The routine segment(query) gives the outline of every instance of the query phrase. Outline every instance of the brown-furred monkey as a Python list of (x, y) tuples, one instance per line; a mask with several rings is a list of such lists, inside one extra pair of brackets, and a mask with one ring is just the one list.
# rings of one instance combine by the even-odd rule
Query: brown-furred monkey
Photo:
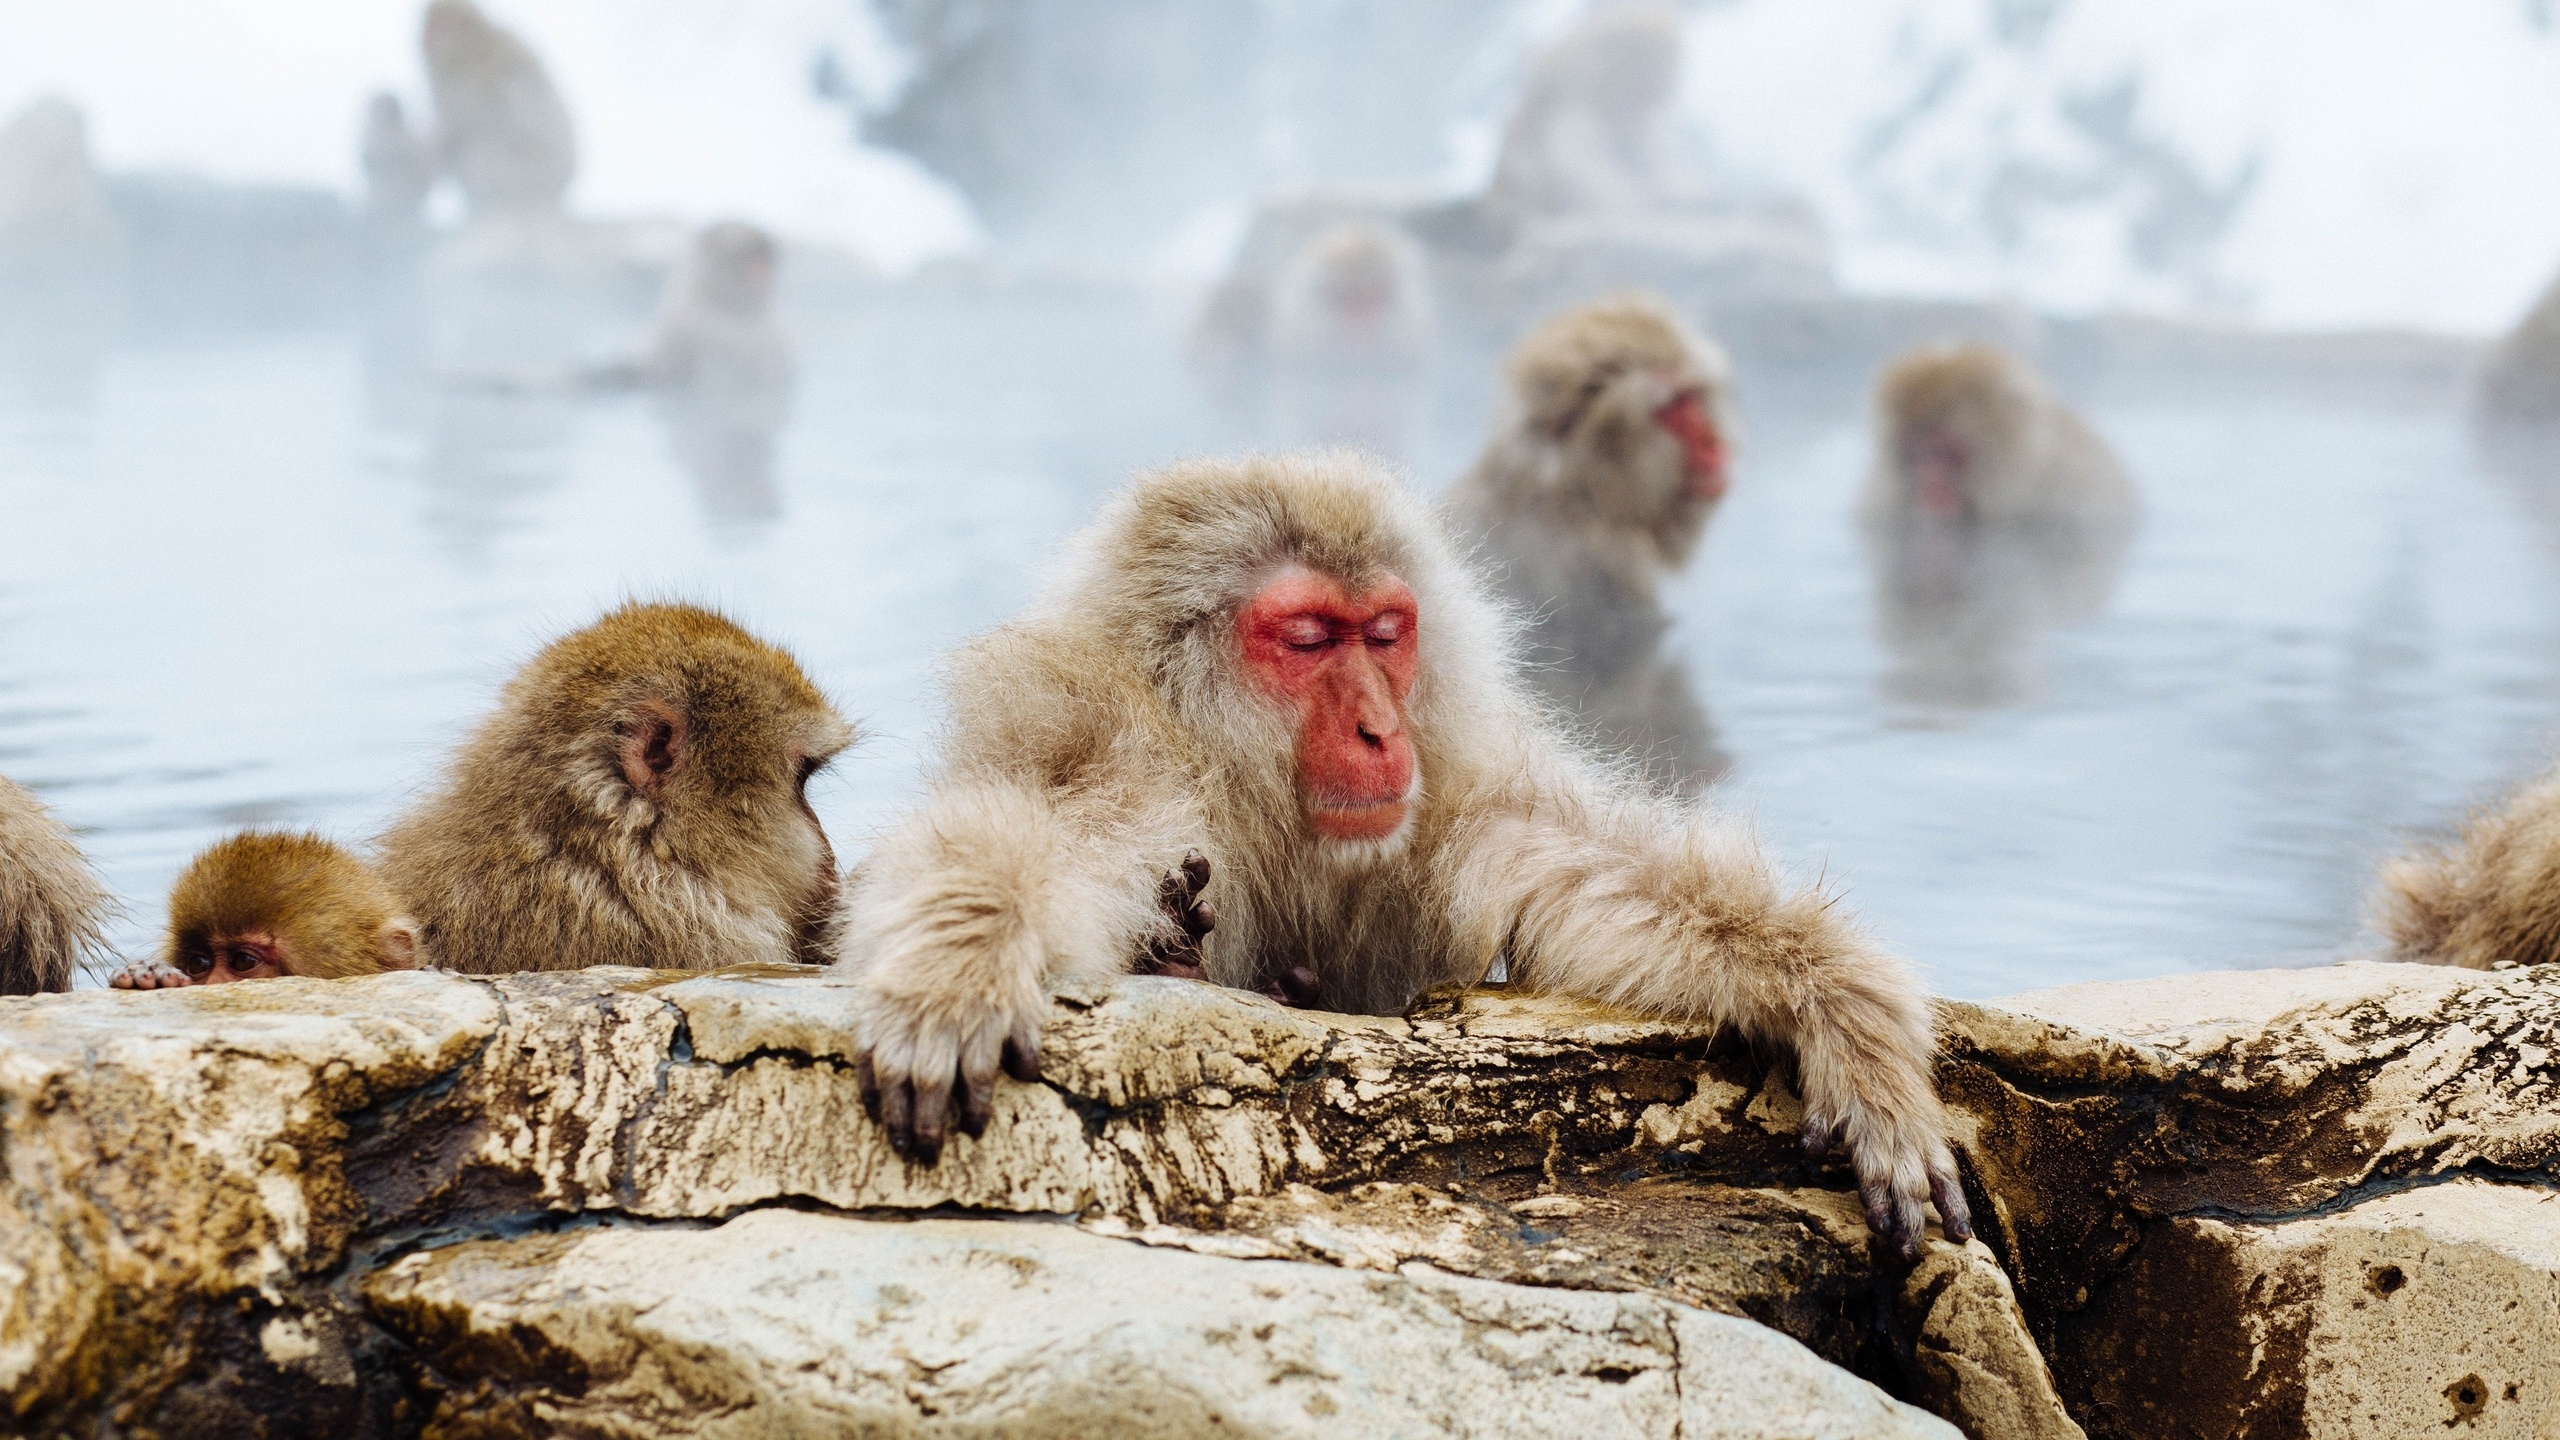
[(102, 927), (110, 908), (110, 898), (68, 830), (28, 791), (0, 776), (0, 996), (68, 991), (81, 962), (104, 951)]
[(124, 967), (109, 982), (116, 989), (149, 990), (292, 976), (311, 978), (349, 978), (415, 967), (419, 962), (419, 926), (402, 910), (374, 869), (348, 850), (315, 834), (244, 832), (217, 843), (191, 861), (173, 886), (161, 954)]
[(1393, 1014), (1431, 984), (1477, 981), (1501, 955), (1514, 985), (1732, 1026), (1795, 1050), (1812, 1151), (1845, 1139), (1874, 1228), (1912, 1255), (1933, 1194), (1952, 1236), (1970, 1232), (1931, 1077), (1931, 1015), (1909, 966), (1880, 949), (1820, 890), (1791, 888), (1741, 827), (1650, 798), (1564, 747), (1511, 679), (1503, 612), (1480, 591), (1425, 507), (1373, 461), (1339, 454), (1186, 464), (1140, 478), (1085, 534), (1074, 566), (1029, 614), (962, 649), (950, 669), (951, 720), (931, 794), (883, 837), (852, 883), (844, 980), (860, 990), (862, 1071), (893, 1144), (920, 1163), (937, 1159), (950, 1124), (976, 1134), (990, 1119), (995, 1070), (1033, 1077), (1053, 984), (1115, 973), (1175, 927), (1159, 887), (1192, 848), (1213, 863), (1217, 927), (1199, 941), (1209, 979), (1253, 988), (1310, 967), (1330, 1005)]
[(1880, 631), (1899, 662), (1888, 687), (1923, 702), (1976, 706), (2010, 702), (2031, 687), (2026, 662), (2035, 639), (2052, 627), (2090, 616), (2105, 605), (2134, 525), (2134, 487), (2107, 443), (2021, 360), (1986, 344), (1917, 347), (1886, 368), (1876, 392), (1877, 451), (1861, 508), (1867, 547), (1876, 575)]
[(1691, 794), (1719, 776), (1729, 764), (1681, 663), (1662, 652), (1671, 619), (1659, 600), (1661, 584), (1686, 564), (1729, 483), (1730, 438), (1734, 432), (1727, 361), (1719, 348), (1691, 334), (1667, 305), (1630, 295), (1569, 310), (1542, 323), (1518, 344), (1508, 362), (1509, 411), (1473, 469), (1453, 486), (1446, 502), (1456, 534), (1479, 547), (1502, 596), (1527, 618), (1524, 675), (1536, 688), (1575, 716), (1605, 749), (1631, 756), (1658, 784)]
[(804, 788), (853, 739), (853, 731), (789, 655), (712, 612), (687, 605), (629, 603), (543, 649), (506, 685), (497, 709), (460, 748), (444, 786), (382, 838), (383, 875), (420, 923), (423, 943), (438, 965), (471, 974), (579, 968), (594, 965), (695, 968), (754, 962), (822, 963), (834, 958), (838, 881), (835, 859)]

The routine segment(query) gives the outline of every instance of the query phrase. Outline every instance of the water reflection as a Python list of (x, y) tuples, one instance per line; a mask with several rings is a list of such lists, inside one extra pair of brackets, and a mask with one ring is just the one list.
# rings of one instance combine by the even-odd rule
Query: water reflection
[(2036, 521), (1988, 523), (1921, 512), (1868, 521), (1865, 539), (1875, 582), (1879, 632), (1894, 661), (1882, 683), (1893, 699), (1929, 706), (1982, 707), (2013, 704), (2034, 693), (2036, 645), (2048, 630), (2101, 613), (2111, 593), (2131, 529), (2124, 526), (2083, 527)]
[[(658, 399), (385, 386), (364, 311), (331, 326), (222, 336), (92, 333), (85, 398), (67, 411), (0, 389), (0, 764), (67, 815), (128, 905), (117, 943), (144, 945), (176, 866), (236, 823), (289, 823), (360, 841), (394, 812), (532, 646), (629, 593), (707, 599), (788, 643), (868, 733), (816, 802), (847, 853), (920, 782), (936, 657), (1027, 603), (1067, 535), (1133, 467), (1256, 443), (1260, 433), (1186, 385), (1177, 324), (1142, 298), (1069, 288), (988, 293), (912, 287), (806, 301), (789, 315), (801, 354), (787, 442), (689, 462)], [(2560, 556), (2451, 397), (2403, 406), (2248, 400), (2111, 403), (2101, 375), (2091, 413), (2145, 485), (2144, 531), (2121, 555), (1904, 551), (1882, 592), (1854, 508), (1871, 446), (1854, 392), (1798, 387), (1745, 358), (1739, 393), (1835, 397), (1744, 417), (1754, 447), (1699, 554), (1642, 633), (1567, 646), (1584, 669), (1542, 675), (1693, 774), (1732, 755), (1716, 795), (1807, 874), (1826, 873), (1877, 932), (1959, 995), (2300, 955), (2356, 942), (2355, 907), (2374, 859), (2543, 763), (2560, 720)], [(1950, 647), (1957, 692), (2015, 694), (1996, 709), (1945, 708), (1925, 727), (1883, 679), (1911, 666), (1877, 625), (1882, 593), (1904, 593), (1960, 635), (2001, 639), (2107, 600), (2098, 614), (2037, 632), (2023, 685), (2011, 649)], [(1492, 423), (1489, 383), (1445, 390), (1418, 440), (1418, 473), (1453, 478)], [(0, 353), (46, 354), (20, 314), (2, 314)], [(1494, 357), (1441, 352), (1441, 374), (1493, 374)], [(414, 396), (414, 424), (381, 407), (380, 392)], [(646, 316), (625, 309), (621, 333), (639, 350)]]

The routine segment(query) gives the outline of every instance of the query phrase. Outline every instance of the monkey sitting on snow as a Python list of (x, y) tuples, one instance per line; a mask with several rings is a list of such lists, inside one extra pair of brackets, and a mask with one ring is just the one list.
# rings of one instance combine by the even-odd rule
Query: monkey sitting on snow
[(1876, 401), (1878, 450), (1860, 509), (1876, 579), (1881, 632), (1900, 664), (1892, 686), (1913, 699), (1974, 706), (2012, 701), (2026, 686), (2017, 669), (2026, 647), (2046, 628), (2097, 612), (2109, 592), (2136, 514), (2133, 486), (2107, 444), (2023, 363), (1989, 345), (1961, 344), (1920, 348), (1895, 361), (1879, 382)]
[[(1794, 1050), (1811, 1154), (1845, 1143), (1872, 1226), (1903, 1256), (1916, 1256), (1932, 1198), (1953, 1238), (1971, 1233), (1932, 1078), (1932, 1018), (1915, 977), (1818, 890), (1792, 888), (1740, 827), (1648, 797), (1572, 755), (1513, 682), (1502, 613), (1481, 593), (1428, 511), (1371, 461), (1326, 456), (1186, 464), (1141, 478), (1084, 535), (1076, 565), (1027, 615), (964, 648), (950, 668), (951, 719), (931, 793), (867, 858), (850, 887), (844, 982), (858, 988), (863, 1081), (894, 1146), (921, 1164), (938, 1158), (950, 1127), (977, 1134), (991, 1120), (996, 1069), (1033, 1079), (1054, 984), (1125, 972), (1151, 941), (1196, 942), (1210, 980), (1257, 987), (1303, 966), (1331, 1005), (1394, 1014), (1431, 984), (1477, 981), (1502, 957), (1513, 985), (1720, 1024)], [(1211, 861), (1218, 923), (1207, 936), (1179, 937), (1161, 888), (1189, 849)]]
[(1667, 307), (1645, 298), (1619, 298), (1562, 313), (1530, 332), (1508, 360), (1510, 415), (1446, 502), (1457, 534), (1481, 547), (1500, 592), (1527, 618), (1525, 676), (1583, 723), (1606, 750), (1631, 756), (1666, 788), (1689, 794), (1713, 782), (1728, 765), (1682, 665), (1661, 652), (1670, 618), (1658, 599), (1662, 581), (1685, 565), (1728, 484), (1729, 366), (1720, 349), (1690, 334)]

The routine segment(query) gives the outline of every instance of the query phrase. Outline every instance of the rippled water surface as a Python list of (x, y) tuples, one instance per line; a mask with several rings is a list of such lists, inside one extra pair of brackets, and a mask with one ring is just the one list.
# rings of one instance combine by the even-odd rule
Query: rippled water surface
[[(1281, 433), (1210, 402), (1184, 376), (1171, 307), (1105, 293), (988, 297), (896, 292), (799, 316), (806, 374), (766, 492), (723, 475), (641, 399), (455, 391), (421, 383), (413, 335), (378, 322), (260, 336), (0, 331), (0, 765), (66, 814), (127, 903), (117, 943), (147, 949), (167, 883), (188, 854), (232, 827), (290, 822), (361, 840), (404, 804), (522, 656), (626, 593), (704, 599), (788, 644), (869, 732), (816, 797), (843, 852), (915, 791), (930, 730), (933, 657), (1024, 603), (1066, 534), (1134, 467)], [(1692, 671), (1737, 764), (1715, 793), (1959, 996), (2210, 967), (2292, 962), (2360, 943), (2356, 912), (2374, 859), (2539, 765), (2560, 712), (2560, 542), (2478, 461), (2452, 408), (2281, 400), (2090, 403), (2145, 490), (2146, 519), (2096, 615), (2008, 639), (1951, 696), (1887, 647), (1851, 506), (1867, 443), (1855, 398), (1757, 405), (1743, 376), (1750, 431), (1736, 491), (1673, 600)], [(1484, 360), (1454, 359), (1405, 456), (1434, 489), (1468, 460), (1485, 413)]]

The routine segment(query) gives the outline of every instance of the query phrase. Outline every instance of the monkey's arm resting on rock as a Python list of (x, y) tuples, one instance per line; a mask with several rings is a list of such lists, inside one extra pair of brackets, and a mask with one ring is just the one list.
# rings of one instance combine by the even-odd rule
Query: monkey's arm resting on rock
[(1845, 1140), (1870, 1225), (1906, 1263), (1920, 1253), (1926, 1203), (1934, 1198), (1948, 1235), (1960, 1241), (1972, 1233), (1932, 1079), (1933, 1035), (1926, 999), (1908, 965), (1875, 946), (1816, 889), (1791, 889), (1740, 825), (1634, 798), (1580, 800), (1569, 794), (1487, 810), (1456, 843), (1452, 899), (1454, 929), (1468, 950), (1506, 950), (1512, 984), (1528, 991), (1575, 995), (1676, 1019), (1731, 1025), (1749, 1037), (1785, 1043), (1795, 1051), (1805, 1109), (1803, 1141), (1810, 1162)]
[(875, 1097), (893, 1146), (928, 1163), (938, 1156), (955, 1104), (961, 1129), (979, 1135), (989, 1119), (997, 1068), (1026, 1081), (1038, 1079), (1038, 1034), (1056, 984), (1117, 974), (1175, 927), (1158, 894), (1166, 876), (1197, 841), (1197, 825), (1178, 791), (1161, 791), (1160, 803), (1131, 806), (1121, 784), (1052, 791), (1000, 773), (977, 772), (949, 777), (918, 812), (886, 836), (866, 861), (848, 901), (849, 954), (839, 973), (863, 992), (861, 1043), (866, 1097)]

